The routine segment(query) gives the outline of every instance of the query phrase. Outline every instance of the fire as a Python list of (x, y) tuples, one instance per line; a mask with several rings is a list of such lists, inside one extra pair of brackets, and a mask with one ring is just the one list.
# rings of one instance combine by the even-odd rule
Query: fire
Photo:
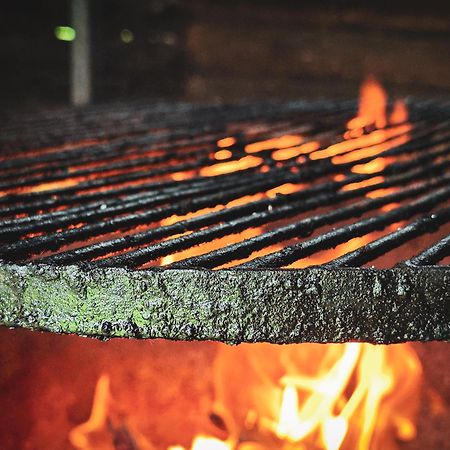
[[(214, 362), (214, 394), (213, 413), (225, 425), (216, 430), (195, 430), (188, 438), (189, 446), (173, 444), (167, 450), (374, 450), (395, 449), (397, 441), (410, 441), (416, 436), (415, 422), (418, 411), (422, 372), (420, 361), (410, 345), (374, 345), (354, 342), (342, 344), (304, 344), (279, 346), (268, 344), (244, 344), (238, 347), (220, 345)], [(229, 149), (237, 142), (231, 137), (219, 140), (214, 157), (217, 163), (200, 171), (201, 175), (214, 176), (248, 168), (259, 168), (264, 173), (263, 159), (257, 154), (265, 150), (272, 152), (273, 159), (280, 162), (308, 154), (310, 159), (330, 158), (334, 164), (351, 162), (363, 157), (376, 157), (379, 153), (408, 141), (411, 125), (407, 123), (408, 112), (403, 102), (396, 102), (389, 117), (387, 113), (387, 96), (380, 84), (371, 76), (361, 87), (358, 115), (348, 123), (348, 130), (343, 136), (344, 140), (324, 148), (316, 141), (307, 142), (300, 135), (287, 135), (246, 145), (247, 155), (238, 160), (227, 160), (234, 155)], [(109, 391), (109, 379), (103, 376), (98, 381), (90, 418), (83, 424), (73, 429), (70, 438), (72, 444), (79, 450), (101, 449), (110, 450), (107, 445), (92, 447), (104, 434), (105, 427), (110, 429), (112, 400)], [(162, 265), (198, 254), (260, 234), (263, 230), (258, 227), (206, 243), (195, 248), (162, 258)], [(297, 262), (289, 266), (298, 268), (323, 263), (368, 243), (382, 232), (354, 239), (334, 249)], [(303, 186), (287, 183), (260, 194), (241, 198), (228, 203), (227, 207), (266, 197), (294, 192)], [(355, 165), (352, 170), (359, 174), (375, 174), (384, 169), (392, 160), (379, 156), (366, 163)], [(346, 191), (383, 182), (384, 177), (380, 175), (345, 186)], [(180, 217), (165, 218), (161, 224), (166, 225), (206, 212), (199, 211)], [(345, 180), (345, 174), (336, 174), (335, 180)], [(140, 448), (159, 448), (145, 442)], [(373, 190), (367, 197), (379, 195)], [(384, 211), (394, 206), (386, 205)]]
[(393, 109), (390, 115), (389, 122), (392, 124), (397, 124), (402, 123), (407, 121), (409, 116), (407, 107), (406, 106), (405, 102), (401, 100), (397, 100), (394, 104)]
[(155, 450), (154, 446), (143, 436), (136, 430), (132, 430), (124, 421), (121, 416), (120, 406), (116, 405), (112, 396), (110, 387), (111, 381), (109, 375), (103, 373), (98, 380), (95, 390), (91, 413), (89, 419), (84, 423), (72, 429), (69, 435), (69, 441), (75, 449), (90, 450), (111, 450), (124, 449)]
[[(272, 437), (273, 445), (265, 448), (300, 449), (310, 448), (328, 450), (348, 449), (353, 450), (383, 449), (385, 443), (389, 441), (387, 430), (394, 427), (398, 439), (409, 440), (415, 437), (414, 419), (418, 409), (421, 374), (420, 363), (412, 348), (406, 345), (376, 346), (369, 344), (348, 343), (341, 345), (302, 344), (295, 346), (274, 346), (267, 344), (245, 344), (238, 348), (222, 347), (216, 362), (216, 395), (215, 410), (221, 412), (235, 442), (241, 442), (243, 437), (250, 434), (242, 410), (252, 411), (257, 421), (251, 426), (258, 431), (252, 435), (252, 448), (248, 442), (246, 448), (258, 449), (260, 444), (265, 442), (269, 433)], [(229, 449), (241, 449), (238, 443)], [(405, 381), (409, 385), (403, 390)], [(404, 396), (406, 390), (410, 396)]]
[[(408, 111), (404, 102), (398, 99), (394, 104), (392, 111), (388, 118), (388, 108), (387, 95), (381, 85), (371, 76), (363, 83), (360, 92), (358, 115), (347, 123), (348, 130), (343, 134), (344, 140), (314, 152), (310, 155), (311, 159), (318, 160), (330, 157), (333, 164), (342, 164), (351, 163), (364, 158), (372, 158), (369, 162), (355, 165), (351, 168), (352, 173), (365, 174), (373, 174), (382, 170), (389, 164), (393, 162), (394, 158), (381, 157), (375, 158), (380, 153), (408, 142), (410, 138), (409, 133), (413, 127), (408, 122)], [(367, 244), (385, 233), (381, 231), (353, 239), (329, 251), (320, 252), (309, 258), (292, 263), (288, 268), (302, 268), (312, 265), (321, 264)], [(384, 181), (384, 176), (375, 176), (366, 180), (345, 185), (342, 190), (352, 190), (377, 184)], [(395, 192), (395, 187), (387, 190), (375, 190), (366, 194), (366, 197), (371, 198)], [(383, 207), (381, 211), (388, 211), (398, 205), (391, 204)], [(343, 174), (337, 174), (334, 179), (339, 180), (345, 179)], [(394, 224), (387, 228), (389, 232), (396, 228), (399, 224)], [(373, 127), (367, 134), (365, 127)]]
[(108, 376), (104, 374), (99, 379), (95, 390), (94, 399), (90, 416), (86, 422), (75, 428), (71, 432), (69, 437), (72, 444), (75, 448), (85, 449), (96, 448), (107, 448), (107, 438), (101, 433), (102, 429), (106, 427), (108, 418), (110, 395), (109, 390), (110, 381)]
[(383, 88), (373, 76), (369, 76), (360, 88), (360, 97), (359, 108), (357, 117), (353, 119), (348, 123), (348, 127), (350, 130), (364, 127), (370, 125), (374, 125), (378, 128), (384, 128), (386, 125), (386, 117), (387, 95)]
[(197, 436), (194, 440), (192, 444), (192, 450), (206, 450), (204, 449), (213, 450), (227, 450), (230, 448), (228, 444), (218, 439), (209, 437), (201, 436)]
[[(381, 450), (387, 447), (395, 448), (395, 440), (408, 441), (414, 439), (416, 432), (414, 423), (418, 410), (422, 371), (418, 357), (409, 345), (378, 346), (370, 344), (349, 343), (345, 344), (302, 344), (286, 346), (277, 346), (269, 344), (244, 344), (236, 348), (220, 344), (214, 365), (214, 413), (222, 418), (229, 436), (222, 438), (202, 432), (193, 437), (190, 448), (179, 445), (169, 446), (166, 450), (284, 450), (313, 448), (319, 450)], [(114, 423), (115, 414), (107, 375), (102, 375), (97, 383), (91, 415), (87, 421), (72, 430), (70, 440), (74, 447), (81, 450), (111, 450), (118, 428)], [(142, 449), (158, 449), (135, 430), (134, 439)]]
[[(192, 443), (191, 450), (230, 450), (232, 447), (226, 442), (216, 438), (202, 435), (197, 435), (194, 439)], [(174, 446), (170, 446), (167, 450), (186, 450), (185, 447), (178, 445)]]

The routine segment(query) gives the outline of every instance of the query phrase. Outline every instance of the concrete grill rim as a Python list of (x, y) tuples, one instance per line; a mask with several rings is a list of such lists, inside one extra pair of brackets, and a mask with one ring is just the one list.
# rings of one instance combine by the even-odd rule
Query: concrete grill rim
[(450, 266), (415, 267), (403, 265), (392, 269), (315, 267), (303, 269), (224, 269), (217, 271), (205, 269), (173, 269), (155, 268), (144, 270), (121, 268), (97, 268), (91, 265), (54, 266), (42, 264), (17, 264), (1, 263), (0, 268), (0, 325), (61, 333), (70, 333), (103, 339), (118, 337), (133, 338), (163, 338), (175, 340), (212, 340), (235, 344), (243, 342), (268, 342), (280, 344), (308, 342), (338, 342), (359, 341), (384, 344), (412, 341), (450, 340)]

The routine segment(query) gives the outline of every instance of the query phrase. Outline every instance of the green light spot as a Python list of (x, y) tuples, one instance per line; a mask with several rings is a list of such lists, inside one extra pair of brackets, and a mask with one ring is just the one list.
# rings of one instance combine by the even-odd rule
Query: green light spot
[(123, 29), (120, 34), (120, 37), (122, 41), (123, 42), (127, 44), (128, 44), (134, 41), (134, 35), (131, 31), (127, 29)]
[(56, 39), (64, 41), (73, 41), (76, 37), (76, 31), (72, 27), (66, 26), (56, 26), (54, 32)]

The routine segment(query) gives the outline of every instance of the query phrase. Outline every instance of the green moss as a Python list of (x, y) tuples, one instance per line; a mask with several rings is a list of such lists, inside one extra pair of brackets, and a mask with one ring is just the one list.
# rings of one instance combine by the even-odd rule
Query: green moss
[(396, 269), (380, 271), (368, 269), (349, 269), (341, 270), (313, 269), (292, 271), (278, 270), (245, 271), (169, 270), (129, 271), (125, 269), (85, 269), (73, 266), (68, 267), (0, 265), (0, 323), (8, 325), (101, 337), (124, 337), (184, 339), (213, 339), (232, 343), (265, 341), (281, 343), (294, 342), (342, 342), (356, 339), (379, 343), (418, 339), (425, 340), (450, 338), (450, 314), (449, 269)]
[(145, 328), (147, 324), (147, 322), (144, 318), (139, 310), (135, 309), (132, 313), (132, 319), (135, 325), (142, 328)]

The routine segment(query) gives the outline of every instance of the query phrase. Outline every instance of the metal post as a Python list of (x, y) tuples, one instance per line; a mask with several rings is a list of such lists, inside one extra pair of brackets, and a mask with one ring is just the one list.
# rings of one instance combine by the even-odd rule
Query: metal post
[(70, 87), (71, 103), (78, 106), (88, 104), (91, 99), (91, 48), (89, 24), (89, 7), (88, 0), (71, 0), (71, 16), (72, 26), (76, 32), (76, 38), (71, 44), (70, 77)]

